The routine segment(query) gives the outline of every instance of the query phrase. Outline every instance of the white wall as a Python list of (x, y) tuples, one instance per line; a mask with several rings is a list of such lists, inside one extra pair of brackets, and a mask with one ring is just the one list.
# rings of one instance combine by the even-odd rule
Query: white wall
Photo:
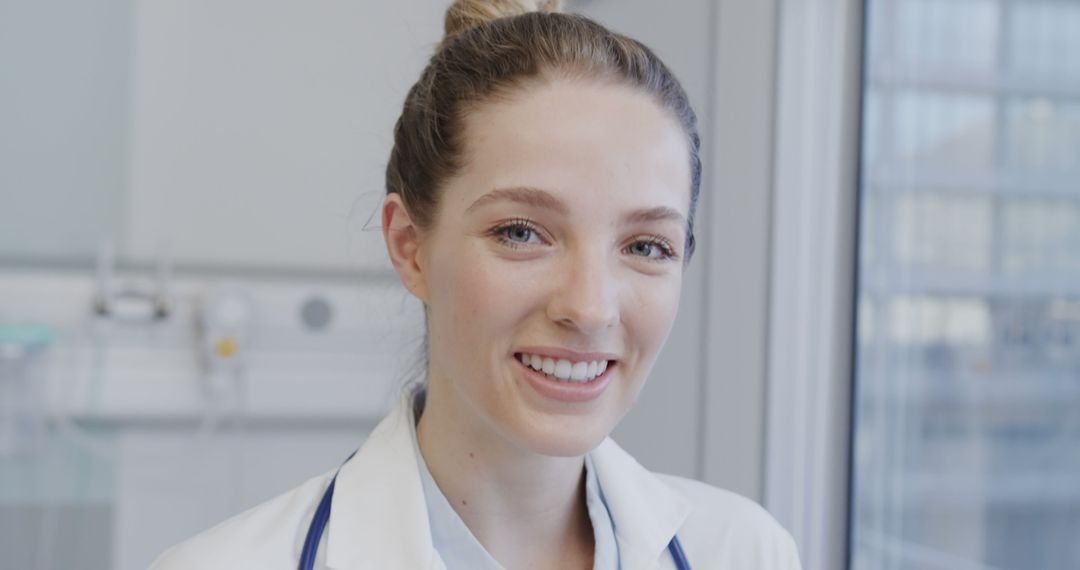
[(84, 257), (93, 252), (93, 244), (104, 238), (119, 239), (123, 222), (130, 99), (131, 8), (129, 0), (105, 0), (91, 3), (78, 0), (0, 0), (0, 258), (69, 259)]
[(707, 412), (703, 421), (702, 479), (761, 501), (763, 488), (765, 427), (766, 327), (768, 313), (770, 234), (772, 195), (774, 88), (777, 0), (716, 0), (711, 18), (713, 47), (707, 51), (712, 54), (709, 128), (707, 133), (708, 195), (705, 199), (707, 259), (704, 340), (705, 372), (701, 402)]
[(392, 130), (408, 88), (415, 81), (441, 31), (440, 0), (392, 2), (245, 0), (157, 0), (137, 2), (134, 20), (132, 146), (124, 254), (133, 259), (153, 259), (162, 240), (167, 241), (177, 261), (231, 267), (285, 267), (297, 270), (388, 270), (380, 232), (361, 230), (385, 192), (383, 171), (392, 143)]

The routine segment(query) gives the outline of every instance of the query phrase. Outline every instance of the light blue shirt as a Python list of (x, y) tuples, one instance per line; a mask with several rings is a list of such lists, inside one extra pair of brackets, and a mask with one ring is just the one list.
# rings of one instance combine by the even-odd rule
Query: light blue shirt
[[(449, 570), (505, 570), (502, 566), (491, 556), (470, 531), (435, 482), (418, 447), (415, 422), (410, 428), (414, 448), (418, 461), (431, 529), (433, 543), (436, 550)], [(593, 570), (616, 570), (620, 569), (618, 550), (611, 516), (600, 488), (591, 457), (585, 454), (587, 508), (594, 533), (595, 549)], [(426, 394), (419, 390), (413, 400), (414, 422), (423, 408)]]

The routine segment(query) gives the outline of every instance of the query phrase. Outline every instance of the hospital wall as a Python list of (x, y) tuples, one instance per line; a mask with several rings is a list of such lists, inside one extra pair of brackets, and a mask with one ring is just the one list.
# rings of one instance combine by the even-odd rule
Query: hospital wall
[[(0, 483), (0, 551), (16, 553), (21, 567), (70, 567), (73, 560), (125, 570), (144, 567), (163, 547), (335, 466), (368, 432), (416, 368), (422, 327), (418, 305), (398, 285), (385, 257), (377, 222), (369, 219), (382, 197), (382, 173), (400, 103), (441, 35), (442, 0), (400, 2), (110, 1), (90, 11), (82, 3), (0, 0), (0, 62), (19, 89), (0, 109), (0, 118), (17, 128), (0, 133), (0, 322), (43, 323), (57, 332), (40, 373), (53, 426), (33, 459), (5, 460)], [(691, 0), (659, 5), (643, 0), (592, 0), (566, 4), (654, 47), (681, 79), (701, 117), (706, 169), (698, 220), (699, 252), (687, 271), (678, 319), (638, 403), (613, 436), (650, 469), (703, 479), (760, 499), (762, 486), (764, 335), (767, 278), (770, 124), (775, 2)], [(208, 428), (198, 311), (209, 299), (238, 292), (257, 309), (248, 345), (243, 423), (224, 417)], [(168, 288), (170, 314), (151, 325), (131, 326), (93, 315), (106, 241), (117, 263), (111, 280), (138, 293)], [(314, 331), (299, 315), (316, 300), (333, 309), (331, 325)]]

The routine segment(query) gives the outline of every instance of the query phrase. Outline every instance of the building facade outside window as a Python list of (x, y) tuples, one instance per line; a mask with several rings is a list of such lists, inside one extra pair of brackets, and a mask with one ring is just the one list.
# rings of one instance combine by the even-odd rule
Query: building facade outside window
[(850, 525), (851, 569), (1056, 570), (1080, 566), (1080, 2), (1069, 0), (868, 0), (866, 8), (859, 220)]

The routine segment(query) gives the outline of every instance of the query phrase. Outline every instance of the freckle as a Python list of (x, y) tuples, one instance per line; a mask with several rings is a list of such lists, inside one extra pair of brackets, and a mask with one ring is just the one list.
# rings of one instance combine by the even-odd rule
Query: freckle
[(463, 505), (467, 505), (467, 501), (466, 500), (462, 500)]
[(470, 452), (469, 455), (470, 458), (474, 458), (474, 453), (472, 452)]

